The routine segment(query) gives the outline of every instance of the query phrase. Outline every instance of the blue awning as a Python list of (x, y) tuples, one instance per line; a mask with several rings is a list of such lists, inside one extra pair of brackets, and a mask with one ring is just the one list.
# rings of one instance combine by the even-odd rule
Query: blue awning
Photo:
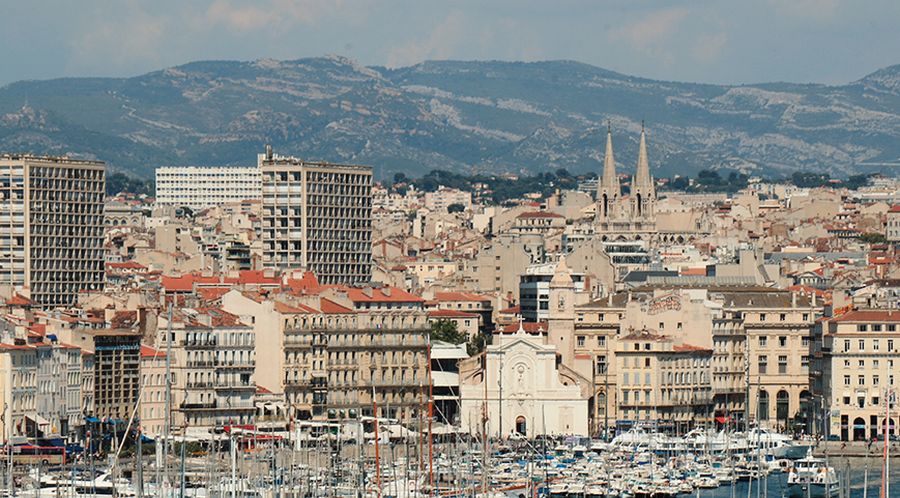
[(89, 416), (90, 417), (85, 417), (85, 421), (89, 423), (99, 423), (100, 421), (99, 419), (95, 417)]

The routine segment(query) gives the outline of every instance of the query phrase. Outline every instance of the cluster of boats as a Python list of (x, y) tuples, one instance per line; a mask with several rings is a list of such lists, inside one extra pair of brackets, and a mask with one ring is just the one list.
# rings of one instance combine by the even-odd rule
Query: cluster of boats
[(144, 472), (89, 473), (83, 468), (44, 469), (27, 477), (29, 484), (16, 489), (16, 496), (31, 498), (67, 497), (134, 496), (360, 498), (427, 498), (431, 497), (514, 498), (659, 498), (688, 495), (748, 481), (755, 486), (763, 486), (774, 473), (785, 487), (783, 496), (838, 498), (841, 487), (838, 473), (823, 459), (812, 457), (811, 443), (763, 430), (752, 430), (748, 433), (696, 431), (677, 437), (636, 428), (606, 442), (581, 438), (530, 441), (518, 440), (488, 444), (471, 439), (439, 443), (425, 454), (420, 441), (389, 444), (373, 455), (372, 444), (357, 444), (349, 448), (334, 441), (300, 449), (288, 446), (265, 448), (251, 456), (228, 450), (182, 460), (180, 470), (171, 473), (171, 484), (160, 487), (159, 470), (152, 465)]

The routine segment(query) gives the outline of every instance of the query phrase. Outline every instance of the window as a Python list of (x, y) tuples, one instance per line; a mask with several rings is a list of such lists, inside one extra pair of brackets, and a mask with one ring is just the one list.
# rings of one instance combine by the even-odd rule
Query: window
[(678, 329), (676, 330), (682, 330), (683, 328), (683, 323), (681, 322), (677, 322), (676, 328)]
[(846, 359), (844, 361), (844, 367), (846, 368), (850, 368), (850, 360)]
[(896, 324), (888, 324), (887, 326), (887, 330), (891, 332), (895, 332), (896, 330)]
[(811, 358), (807, 355), (803, 355), (802, 357), (801, 355), (801, 366), (804, 370), (809, 368), (809, 358)]
[(623, 392), (623, 403), (627, 404), (629, 401), (629, 391), (625, 390)]
[(877, 339), (874, 339), (872, 342), (872, 347), (873, 351), (879, 351), (880, 343), (881, 342)]
[(880, 380), (879, 375), (873, 375), (872, 380), (872, 382), (873, 386), (878, 386)]
[(894, 348), (894, 342), (892, 339), (888, 339), (887, 342), (887, 348), (889, 352), (893, 352)]
[(858, 367), (860, 368), (864, 368), (865, 366), (865, 360), (861, 359), (859, 360), (858, 361)]
[[(845, 387), (846, 386), (850, 386), (851, 384), (851, 379), (849, 375), (844, 375), (843, 378)], [(627, 379), (627, 375), (626, 373), (626, 377)]]
[(844, 405), (849, 405), (851, 402), (851, 398), (848, 396), (844, 396), (842, 400)]
[(662, 331), (663, 330), (665, 329), (665, 325), (664, 322), (659, 322), (658, 325), (658, 330)]
[(599, 374), (606, 374), (607, 372), (607, 363), (605, 354), (597, 357), (597, 370)]
[(597, 346), (600, 347), (606, 347), (606, 337), (604, 336), (597, 336)]
[[(622, 381), (623, 386), (628, 385), (629, 383), (629, 374), (630, 373), (626, 372), (624, 373), (623, 374), (623, 383)], [(624, 392), (627, 394), (627, 391)]]
[(807, 336), (803, 336), (801, 341), (803, 347), (808, 347), (810, 342), (810, 337)]
[(577, 346), (580, 347), (584, 347), (585, 345), (585, 336), (577, 336)]
[(651, 349), (651, 344), (649, 343), (645, 343), (644, 348), (645, 350), (650, 351)]
[(787, 364), (788, 358), (786, 355), (782, 355), (778, 357), (778, 362), (779, 374), (786, 374), (787, 372)]
[(759, 347), (766, 347), (767, 343), (767, 337), (765, 336), (760, 336), (758, 339), (758, 343)]
[(866, 324), (858, 324), (857, 327), (857, 331), (860, 332), (864, 332), (868, 330), (868, 328)]
[(760, 313), (759, 318), (761, 322), (767, 321), (766, 320), (766, 314), (764, 313)]
[(863, 386), (865, 385), (865, 379), (864, 375), (858, 375), (858, 385)]
[(786, 319), (786, 315), (785, 313), (781, 313), (779, 316), (779, 320), (781, 321), (785, 321)]
[[(650, 358), (645, 358), (644, 366), (648, 368), (650, 367), (650, 362), (651, 362)], [(649, 378), (649, 373), (648, 375), (648, 380)]]
[(809, 317), (809, 314), (807, 313), (803, 313), (802, 316), (802, 320), (804, 321), (808, 321)]
[(767, 357), (766, 355), (762, 355), (758, 357), (758, 370), (760, 374), (765, 374), (767, 371)]
[(847, 340), (844, 340), (844, 352), (846, 352), (850, 351), (850, 346), (851, 342), (848, 338)]
[(882, 325), (880, 324), (873, 324), (871, 328), (871, 330), (875, 332), (879, 332), (882, 331)]
[(783, 347), (782, 348), (787, 346), (787, 337), (785, 336), (779, 336), (778, 343), (779, 341), (779, 347)]
[(865, 340), (861, 339), (858, 341), (859, 351), (864, 351), (865, 349)]
[(873, 361), (872, 359), (872, 365), (874, 369), (878, 369), (879, 367), (879, 363), (880, 363), (878, 359), (874, 359)]

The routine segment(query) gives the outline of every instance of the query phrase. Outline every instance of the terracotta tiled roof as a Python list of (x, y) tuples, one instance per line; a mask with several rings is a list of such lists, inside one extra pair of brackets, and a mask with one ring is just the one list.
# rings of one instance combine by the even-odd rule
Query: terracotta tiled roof
[(34, 301), (19, 294), (16, 294), (6, 301), (6, 305), (11, 306), (32, 306), (35, 304)]
[(710, 349), (688, 344), (673, 345), (673, 351), (680, 352), (712, 352), (712, 350)]
[(322, 298), (320, 302), (321, 311), (326, 314), (339, 314), (354, 313), (354, 311), (350, 309), (340, 305), (330, 300)]
[(279, 301), (275, 301), (274, 308), (277, 312), (284, 314), (318, 314), (319, 311), (309, 306), (302, 304), (290, 305)]
[(166, 354), (164, 351), (156, 349), (152, 347), (142, 344), (140, 348), (140, 354), (142, 358), (151, 358), (155, 357), (160, 358), (165, 358)]
[(106, 264), (107, 269), (146, 269), (147, 267), (133, 260), (123, 262), (119, 263), (111, 262)]
[(900, 322), (900, 310), (895, 311), (885, 310), (853, 310), (831, 320), (835, 322)]
[(396, 287), (374, 288), (371, 289), (371, 296), (367, 295), (365, 289), (360, 287), (341, 287), (340, 289), (345, 291), (349, 299), (355, 302), (424, 302), (424, 299), (419, 296), (410, 293)]
[[(545, 333), (547, 330), (547, 322), (522, 322), (521, 325), (525, 332), (531, 334)], [(516, 333), (518, 331), (520, 324), (518, 323), (514, 323), (505, 326), (501, 329), (501, 333), (510, 334)]]

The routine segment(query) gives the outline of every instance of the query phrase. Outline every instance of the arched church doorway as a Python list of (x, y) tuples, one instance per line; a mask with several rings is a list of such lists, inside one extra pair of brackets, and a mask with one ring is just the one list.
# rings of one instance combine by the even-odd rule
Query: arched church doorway
[(527, 436), (527, 431), (526, 420), (524, 416), (517, 416), (515, 423), (515, 430), (518, 434), (523, 436)]

